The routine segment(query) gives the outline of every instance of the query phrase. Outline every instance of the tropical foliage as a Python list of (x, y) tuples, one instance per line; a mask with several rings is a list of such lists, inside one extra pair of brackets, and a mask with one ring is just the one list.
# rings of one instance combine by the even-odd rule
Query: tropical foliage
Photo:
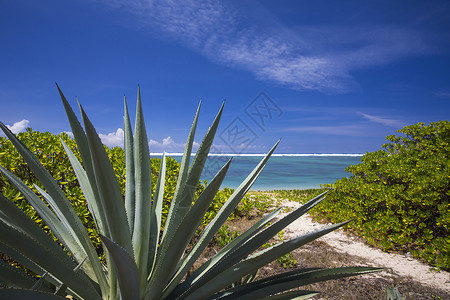
[(421, 123), (398, 130), (399, 136), (391, 135), (387, 137), (388, 143), (384, 144), (382, 150), (364, 154), (360, 164), (348, 167), (347, 171), (352, 173), (351, 178), (343, 178), (335, 182), (329, 196), (330, 200), (318, 206), (315, 211), (316, 215), (337, 222), (349, 219), (355, 219), (349, 226), (365, 237), (369, 243), (379, 246), (385, 250), (409, 252), (415, 257), (424, 259), (434, 266), (446, 269), (450, 269), (450, 126), (450, 121), (441, 121), (426, 125)]
[[(17, 137), (36, 157), (63, 190), (89, 234), (99, 253), (102, 254), (101, 244), (93, 218), (89, 211), (86, 200), (69, 159), (60, 140), (61, 138), (79, 160), (80, 156), (75, 140), (65, 133), (55, 135), (49, 132), (44, 133), (27, 128), (24, 132), (18, 133)], [(0, 137), (0, 166), (10, 171), (36, 193), (35, 184), (43, 189), (42, 185), (20, 155), (10, 140), (5, 137)], [(24, 198), (23, 194), (0, 173), (0, 191), (17, 205), (46, 231), (51, 232), (36, 212), (32, 205)], [(164, 224), (175, 189), (181, 163), (170, 157), (166, 157), (166, 166), (162, 220), (162, 224)], [(111, 162), (117, 178), (122, 194), (125, 193), (126, 172), (125, 167), (125, 157), (123, 148), (117, 147), (110, 148), (105, 146), (106, 152)], [(159, 171), (161, 158), (151, 158), (152, 182), (152, 191), (154, 191)], [(220, 196), (223, 192), (219, 191), (213, 203), (215, 207), (222, 206), (226, 199)], [(195, 199), (204, 190), (205, 182), (199, 181), (196, 192)], [(211, 220), (217, 210), (211, 209), (205, 218), (204, 223)]]
[[(292, 288), (322, 281), (375, 271), (380, 269), (363, 267), (350, 267), (330, 269), (299, 269), (283, 274), (239, 285), (234, 284), (264, 265), (297, 248), (346, 224), (345, 222), (287, 240), (263, 250), (257, 250), (285, 227), (322, 201), (324, 194), (317, 196), (285, 217), (266, 227), (281, 209), (273, 211), (234, 239), (212, 258), (186, 277), (194, 263), (257, 178), (278, 143), (268, 153), (235, 191), (231, 195), (204, 229), (188, 254), (185, 250), (199, 227), (221, 184), (231, 162), (227, 162), (195, 200), (198, 183), (221, 116), (223, 105), (210, 127), (191, 162), (191, 154), (199, 112), (198, 108), (188, 137), (174, 193), (164, 226), (162, 222), (166, 166), (166, 157), (162, 157), (156, 182), (152, 182), (151, 163), (139, 91), (135, 125), (133, 134), (126, 102), (124, 119), (126, 180), (123, 194), (111, 161), (90, 120), (80, 105), (84, 130), (62, 92), (60, 91), (79, 153), (79, 159), (61, 138), (62, 144), (76, 175), (105, 252), (105, 264), (99, 259), (89, 235), (61, 185), (68, 184), (68, 179), (54, 179), (32, 152), (4, 124), (0, 126), (41, 184), (33, 186), (42, 198), (11, 172), (0, 166), (0, 171), (23, 195), (36, 211), (57, 239), (57, 243), (4, 194), (0, 195), (0, 251), (38, 275), (37, 279), (4, 262), (0, 263), (0, 282), (5, 285), (22, 289), (0, 289), (0, 298), (15, 297), (53, 298), (69, 294), (84, 299), (252, 299), (263, 298), (273, 295), (277, 300), (311, 296), (316, 292), (299, 290), (283, 293)], [(30, 290), (37, 292), (30, 295)]]

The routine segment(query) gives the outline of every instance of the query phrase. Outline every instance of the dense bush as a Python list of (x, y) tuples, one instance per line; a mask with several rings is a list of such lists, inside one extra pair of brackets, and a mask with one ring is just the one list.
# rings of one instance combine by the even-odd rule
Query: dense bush
[[(59, 138), (63, 139), (69, 147), (74, 148), (75, 143), (67, 134), (63, 133), (58, 136), (52, 134), (48, 132), (43, 133), (34, 131), (29, 127), (26, 131), (18, 134), (19, 139), (33, 152), (59, 184), (73, 204), (76, 211), (85, 225), (93, 221), (88, 213), (86, 204), (80, 187), (69, 161), (66, 157), (64, 150)], [(25, 183), (36, 192), (38, 191), (33, 187), (33, 183), (40, 185), (33, 173), (24, 161), (10, 141), (4, 137), (0, 137), (0, 165), (9, 170), (21, 179)], [(0, 174), (0, 192), (13, 201), (24, 211), (44, 228), (46, 227), (35, 211), (22, 195), (4, 176)], [(78, 152), (76, 154), (79, 159)]]
[[(65, 133), (57, 135), (48, 132), (42, 133), (28, 128), (25, 132), (19, 133), (18, 137), (37, 157), (64, 190), (80, 218), (90, 234), (100, 253), (100, 240), (95, 229), (94, 222), (88, 208), (83, 194), (72, 167), (60, 141), (60, 137), (72, 149), (78, 159), (81, 159), (74, 140)], [(12, 144), (5, 137), (0, 137), (0, 165), (12, 172), (36, 192), (33, 183), (40, 185), (32, 172)], [(163, 225), (169, 209), (170, 202), (174, 194), (179, 171), (180, 163), (170, 157), (166, 157), (166, 173), (162, 223)], [(0, 172), (0, 192), (12, 200), (34, 220), (40, 224), (43, 228), (48, 229), (32, 207), (18, 190), (6, 180)], [(117, 147), (105, 147), (109, 157), (113, 163), (113, 167), (123, 193), (125, 189), (125, 161), (123, 148)], [(214, 218), (217, 213), (234, 191), (233, 189), (225, 188), (218, 191), (211, 206), (209, 207), (202, 224), (205, 225)], [(253, 210), (266, 203), (252, 199), (246, 196), (242, 202), (230, 216), (230, 218), (247, 215)], [(161, 158), (152, 158), (152, 183), (154, 192), (157, 179)], [(203, 191), (207, 182), (202, 180), (197, 187), (196, 197)]]
[(363, 155), (360, 164), (348, 167), (347, 171), (353, 174), (350, 178), (342, 178), (333, 184), (333, 191), (329, 193), (329, 200), (317, 207), (315, 213), (318, 217), (326, 218), (334, 222), (338, 222), (350, 219), (354, 220), (349, 226), (365, 237), (369, 243), (391, 251), (409, 252), (415, 257), (424, 259), (430, 264), (445, 269), (450, 269), (450, 237), (449, 233), (450, 219), (449, 203), (450, 197), (450, 121), (441, 121), (427, 125), (420, 123), (398, 130), (399, 136), (391, 135), (387, 137), (388, 143), (384, 144), (381, 150)]
[[(95, 229), (93, 218), (89, 212), (86, 201), (69, 160), (59, 139), (62, 138), (67, 145), (73, 150), (76, 156), (80, 159), (74, 140), (64, 133), (57, 135), (48, 132), (42, 133), (28, 128), (25, 132), (19, 133), (17, 136), (38, 158), (58, 183), (64, 191), (74, 207), (76, 212), (86, 227), (96, 246), (100, 253), (100, 240)], [(17, 176), (37, 193), (37, 191), (32, 184), (40, 184), (36, 179), (33, 173), (24, 161), (10, 141), (4, 137), (0, 137), (0, 165), (9, 170)], [(24, 199), (23, 195), (0, 174), (0, 192), (13, 201), (34, 220), (40, 224), (44, 229), (49, 229), (42, 221), (30, 204)], [(166, 157), (166, 175), (163, 211), (163, 225), (168, 211), (169, 205), (174, 193), (180, 165), (174, 158)], [(124, 152), (122, 148), (118, 147), (111, 148), (105, 147), (110, 158), (117, 176), (118, 181), (123, 193), (125, 188), (125, 163)], [(153, 191), (155, 187), (159, 170), (160, 158), (152, 158), (152, 179)], [(197, 196), (204, 188), (204, 182), (199, 182), (197, 190)], [(209, 219), (216, 215), (211, 213)]]

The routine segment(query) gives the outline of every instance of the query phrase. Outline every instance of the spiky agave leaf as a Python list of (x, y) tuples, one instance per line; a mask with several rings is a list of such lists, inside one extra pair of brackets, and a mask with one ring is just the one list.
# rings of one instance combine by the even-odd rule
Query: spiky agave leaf
[[(236, 244), (219, 259), (215, 257), (195, 271), (183, 284), (178, 287), (179, 291), (188, 287), (192, 290), (194, 284), (199, 285), (206, 280), (218, 274), (231, 265), (236, 262), (238, 262), (257, 249), (262, 245), (269, 240), (288, 225), (300, 217), (321, 201), (326, 193), (325, 192), (306, 203), (286, 216), (282, 219), (259, 232), (254, 231)], [(207, 272), (209, 277), (203, 277)]]
[(187, 290), (180, 295), (179, 299), (186, 299), (186, 297), (192, 297), (192, 299), (203, 299), (226, 287), (238, 279), (252, 272), (273, 261), (277, 258), (286, 254), (315, 239), (328, 233), (344, 225), (345, 224), (338, 224), (316, 232), (303, 235), (275, 245), (271, 247), (258, 252), (245, 259), (232, 262), (219, 272), (206, 273), (198, 280), (192, 283)]
[(100, 294), (83, 271), (75, 272), (73, 271), (76, 267), (75, 263), (66, 255), (61, 255), (57, 258), (47, 246), (35, 240), (26, 234), (0, 221), (0, 230), (3, 242), (19, 253), (33, 261), (38, 262), (41, 267), (63, 282), (80, 296), (89, 299), (89, 298), (94, 299), (100, 297)]
[[(380, 268), (360, 267), (342, 267), (338, 268), (323, 269), (321, 268), (300, 269), (276, 275), (257, 281), (221, 292), (207, 299), (261, 299), (268, 296), (277, 294), (293, 288), (299, 287), (319, 282), (375, 272), (384, 270)], [(312, 293), (317, 294), (317, 292), (305, 291), (297, 291), (300, 295)], [(293, 294), (283, 294), (286, 296), (293, 296)], [(293, 299), (291, 298), (280, 298), (283, 299)]]
[(140, 300), (139, 276), (139, 272), (135, 262), (132, 256), (123, 248), (119, 245), (112, 241), (106, 237), (99, 235), (102, 241), (109, 251), (111, 255), (113, 263), (113, 266), (116, 270), (120, 292), (121, 299)]
[[(95, 275), (91, 278), (99, 284), (103, 293), (106, 293), (107, 282), (99, 259), (87, 232), (67, 197), (60, 188), (57, 183), (32, 152), (7, 128), (4, 124), (0, 122), (0, 127), (18, 151), (24, 160), (47, 191), (53, 202), (55, 212), (60, 221), (53, 221), (54, 225), (60, 222), (63, 226), (73, 237), (88, 257), (87, 268), (92, 270), (91, 277), (93, 272)], [(16, 182), (25, 188), (25, 183)]]
[(188, 176), (189, 166), (196, 128), (198, 120), (201, 104), (200, 102), (195, 115), (188, 137), (182, 159), (180, 167), (178, 179), (174, 194), (169, 210), (166, 220), (165, 227), (163, 233), (162, 242), (166, 237), (167, 235), (173, 233), (175, 228), (176, 228), (186, 212), (191, 203), (186, 203), (186, 201), (182, 201), (183, 199), (183, 195), (182, 193), (185, 188), (186, 183)]
[(136, 112), (135, 128), (133, 144), (134, 168), (134, 179), (135, 183), (134, 190), (135, 198), (134, 203), (135, 209), (134, 218), (134, 224), (132, 234), (132, 240), (135, 259), (137, 265), (140, 266), (140, 285), (144, 288), (148, 274), (147, 266), (148, 266), (151, 216), (151, 196), (152, 192), (151, 173), (151, 166), (149, 149), (141, 102), (140, 89), (138, 89), (137, 105)]
[(3, 299), (22, 299), (45, 300), (61, 300), (68, 299), (63, 297), (46, 292), (29, 290), (27, 289), (16, 289), (4, 288), (0, 288), (0, 298)]
[(130, 255), (133, 255), (132, 238), (128, 224), (128, 220), (126, 214), (121, 191), (112, 165), (102, 143), (100, 138), (91, 122), (82, 108), (81, 111), (92, 158), (92, 162), (101, 202), (106, 218), (107, 226), (109, 229), (110, 236), (108, 237), (128, 251)]
[[(225, 176), (231, 161), (229, 161), (217, 174), (201, 194), (191, 209), (182, 221), (173, 237), (173, 239), (161, 246), (159, 250), (160, 255), (153, 271), (147, 290), (152, 294), (161, 294), (175, 272), (179, 261), (182, 257), (185, 251), (185, 249), (191, 240), (196, 230), (200, 224), (204, 216), (220, 186)], [(155, 293), (156, 289), (159, 289), (159, 292)]]
[(263, 169), (266, 163), (278, 144), (278, 141), (274, 146), (242, 183), (229, 198), (213, 219), (207, 226), (201, 234), (197, 242), (189, 253), (181, 262), (175, 275), (170, 284), (166, 289), (166, 294), (173, 290), (195, 262), (201, 254), (215, 234), (225, 222), (228, 217), (239, 203), (255, 181)]
[(126, 178), (125, 197), (125, 204), (128, 221), (131, 233), (134, 229), (135, 211), (135, 188), (134, 190), (135, 183), (134, 156), (133, 141), (133, 137), (131, 125), (126, 98), (124, 96), (124, 146)]
[[(84, 130), (69, 103), (57, 84), (56, 84), (68, 118), (81, 158), (87, 178), (85, 182), (88, 186), (83, 192), (86, 200), (89, 204), (94, 220), (96, 220), (97, 232), (106, 236), (111, 236), (106, 219), (106, 211), (100, 198), (99, 190), (92, 160), (92, 154), (87, 136)], [(103, 294), (106, 299), (110, 295), (117, 295), (117, 284), (114, 270), (109, 270), (108, 275), (108, 282), (101, 285), (110, 289)], [(112, 264), (112, 261), (106, 248), (104, 250), (108, 266)], [(72, 165), (75, 171), (79, 167), (80, 163), (73, 160)], [(77, 174), (77, 178), (81, 183), (84, 178), (78, 178)], [(81, 107), (77, 98), (78, 105), (81, 111)], [(84, 172), (80, 172), (81, 175)]]

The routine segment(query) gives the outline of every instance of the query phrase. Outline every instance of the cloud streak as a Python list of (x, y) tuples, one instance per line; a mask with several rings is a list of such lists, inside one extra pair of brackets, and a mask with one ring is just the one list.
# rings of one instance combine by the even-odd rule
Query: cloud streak
[(450, 89), (446, 89), (448, 90), (442, 90), (436, 91), (435, 90), (434, 95), (440, 98), (449, 99), (450, 99)]
[(384, 125), (385, 126), (397, 128), (401, 128), (405, 126), (405, 123), (399, 120), (395, 119), (391, 119), (384, 117), (371, 115), (359, 112), (361, 113), (358, 113), (366, 119), (372, 122)]
[[(275, 83), (299, 90), (316, 90), (328, 93), (341, 93), (354, 89), (357, 85), (350, 72), (363, 68), (386, 64), (411, 55), (419, 55), (431, 51), (424, 40), (425, 35), (411, 30), (384, 26), (351, 28), (339, 26), (301, 27), (293, 31), (276, 22), (267, 29), (257, 22), (263, 23), (262, 17), (254, 23), (249, 23), (236, 8), (227, 3), (212, 1), (154, 1), (136, 0), (132, 1), (116, 0), (103, 3), (117, 9), (125, 10), (136, 16), (141, 28), (177, 42), (217, 63), (249, 71), (258, 79)], [(271, 18), (270, 14), (264, 17)]]

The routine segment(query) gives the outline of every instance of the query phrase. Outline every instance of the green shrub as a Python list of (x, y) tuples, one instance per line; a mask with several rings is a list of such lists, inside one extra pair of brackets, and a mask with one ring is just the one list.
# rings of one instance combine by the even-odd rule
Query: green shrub
[[(70, 147), (79, 160), (80, 156), (74, 140), (65, 133), (55, 135), (49, 132), (44, 133), (27, 128), (25, 132), (19, 133), (18, 138), (30, 149), (58, 183), (69, 199), (96, 246), (98, 252), (101, 253), (100, 240), (92, 216), (89, 211), (86, 201), (71, 164), (61, 143), (60, 138)], [(9, 140), (4, 137), (0, 137), (0, 165), (9, 170), (36, 192), (33, 183), (43, 187)], [(0, 173), (0, 192), (13, 201), (45, 230), (50, 232), (36, 212), (20, 192)], [(175, 189), (181, 163), (170, 157), (166, 157), (166, 183), (164, 189), (164, 198), (162, 220), (162, 224), (164, 224)], [(124, 150), (119, 147), (104, 147), (112, 164), (123, 195), (124, 194), (126, 178)], [(159, 171), (161, 158), (152, 158), (152, 191), (154, 191)], [(204, 190), (205, 182), (199, 182), (196, 193), (196, 197)], [(215, 214), (211, 213), (207, 219), (211, 220)], [(224, 201), (218, 200), (221, 208)]]
[[(66, 134), (54, 135), (48, 132), (43, 133), (27, 128), (26, 131), (18, 134), (18, 138), (32, 151), (53, 177), (64, 191), (88, 230), (91, 236), (96, 235), (93, 231), (95, 227), (91, 216), (88, 212), (85, 199), (70, 163), (59, 139), (62, 138), (70, 148), (76, 149), (76, 143)], [(9, 140), (4, 137), (0, 137), (0, 165), (8, 169), (17, 176), (30, 188), (37, 192), (33, 185), (36, 184), (43, 188), (31, 170), (21, 157), (16, 149)], [(36, 212), (19, 191), (0, 173), (0, 192), (13, 201), (34, 220), (43, 228), (48, 231), (48, 227), (44, 224)], [(96, 245), (100, 244), (99, 238), (94, 238)], [(78, 152), (75, 151), (77, 158), (80, 159)]]
[[(25, 132), (19, 133), (18, 137), (38, 158), (67, 194), (69, 199), (86, 227), (100, 254), (101, 253), (100, 240), (97, 233), (92, 216), (89, 211), (83, 194), (72, 167), (59, 138), (62, 138), (80, 160), (80, 156), (75, 141), (65, 133), (55, 135), (49, 132), (43, 132), (35, 131), (31, 128), (27, 128)], [(0, 165), (10, 170), (37, 193), (32, 184), (37, 184), (42, 188), (40, 183), (9, 140), (4, 137), (0, 137)], [(166, 174), (162, 220), (162, 225), (164, 225), (175, 190), (181, 164), (171, 157), (166, 157)], [(36, 212), (19, 191), (0, 173), (0, 192), (13, 201), (34, 220), (40, 224), (48, 232), (48, 228), (43, 222)], [(124, 149), (119, 147), (104, 147), (111, 161), (123, 195), (124, 194), (126, 178)], [(216, 215), (219, 210), (235, 190), (224, 188), (217, 193), (202, 222), (203, 227), (207, 225)], [(248, 215), (250, 210), (263, 205), (247, 196), (242, 201), (243, 205), (236, 208), (229, 218), (234, 219), (236, 215), (241, 216)], [(159, 173), (161, 158), (151, 158), (152, 182), (152, 191), (154, 191)], [(206, 181), (199, 181), (194, 199), (203, 191), (207, 183)]]
[(239, 235), (240, 234), (236, 231), (230, 231), (229, 226), (230, 225), (223, 225), (218, 231), (216, 235), (214, 236), (214, 240), (220, 248), (223, 248)]
[[(291, 269), (296, 267), (297, 263), (297, 262), (294, 258), (292, 252), (291, 252), (277, 258), (277, 262), (285, 269), (289, 267)], [(262, 245), (263, 248), (268, 248), (276, 244), (276, 242), (268, 242)], [(279, 241), (284, 241), (284, 231), (279, 231), (278, 236)]]
[(318, 206), (315, 212), (317, 216), (329, 219), (334, 222), (350, 219), (355, 219), (349, 226), (365, 237), (370, 244), (379, 246), (384, 250), (411, 252), (414, 257), (423, 259), (438, 268), (450, 269), (450, 237), (449, 233), (450, 219), (449, 201), (450, 197), (450, 121), (441, 121), (427, 125), (420, 123), (398, 130), (401, 136), (390, 135), (386, 138), (389, 142), (383, 145), (381, 150), (364, 154), (360, 164), (348, 167), (347, 171), (352, 173), (351, 178), (342, 178), (333, 184), (334, 189), (329, 195), (330, 200)]

